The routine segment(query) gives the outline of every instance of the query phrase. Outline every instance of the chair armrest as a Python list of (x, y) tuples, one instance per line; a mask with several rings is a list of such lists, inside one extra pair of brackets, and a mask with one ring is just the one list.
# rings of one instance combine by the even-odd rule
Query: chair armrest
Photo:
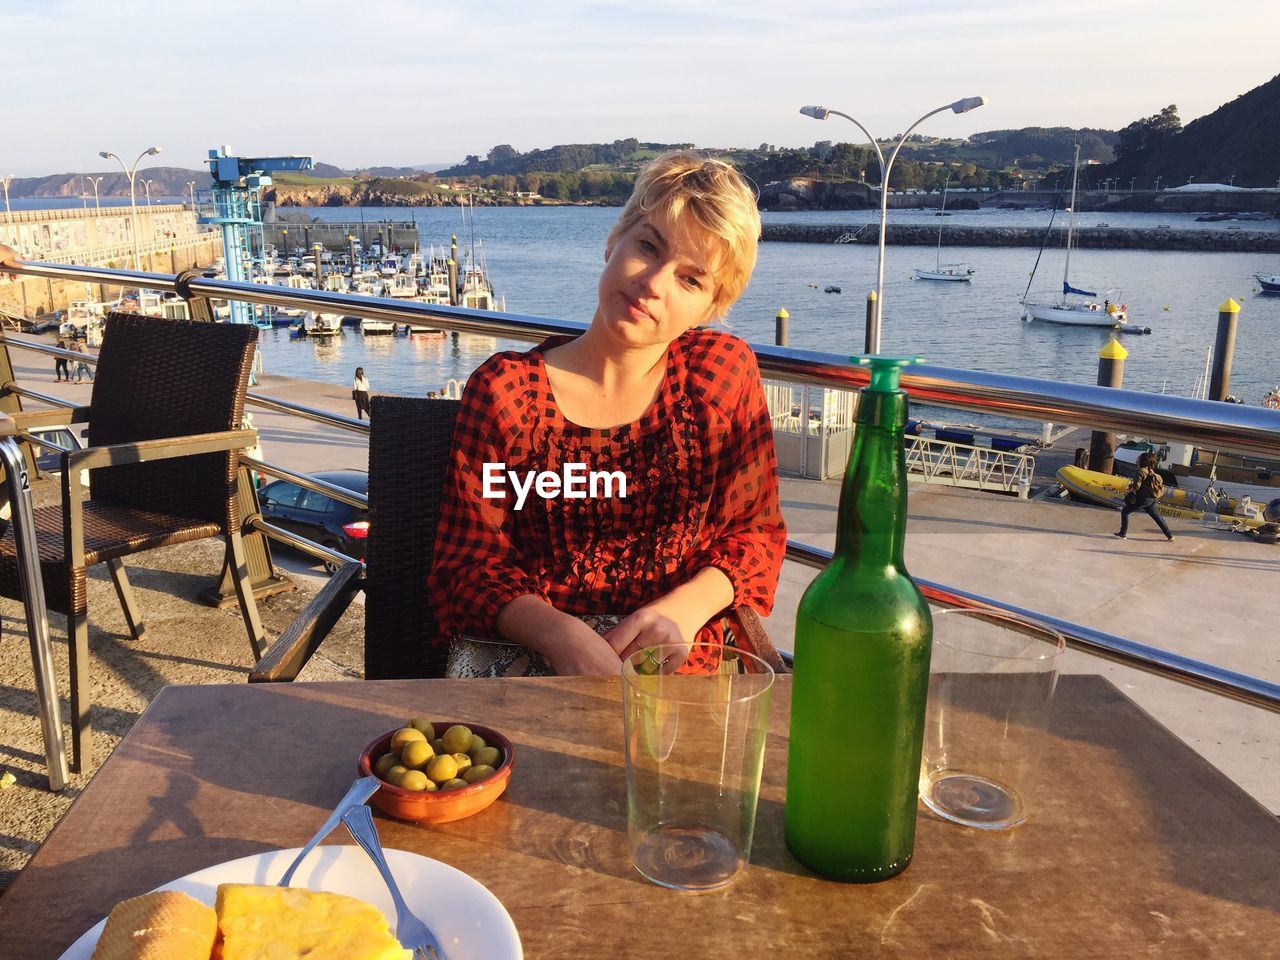
[(64, 454), (64, 468), (90, 468), (170, 459), (183, 456), (250, 448), (257, 443), (257, 431), (244, 429), (188, 436), (91, 447)]
[(748, 607), (734, 607), (725, 614), (739, 648), (756, 655), (766, 662), (778, 674), (791, 673), (790, 669), (777, 650), (755, 611)]
[(13, 421), (19, 431), (25, 431), (37, 427), (68, 425), (72, 423), (84, 423), (88, 421), (90, 407), (65, 407), (47, 410), (17, 412), (6, 415)]
[(353, 600), (356, 593), (363, 588), (362, 563), (352, 562), (341, 567), (267, 650), (249, 675), (249, 683), (293, 681), (303, 667)]

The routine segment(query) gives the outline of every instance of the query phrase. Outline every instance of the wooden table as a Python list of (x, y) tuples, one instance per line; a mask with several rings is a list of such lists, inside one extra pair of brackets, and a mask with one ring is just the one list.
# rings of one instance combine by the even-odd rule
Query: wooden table
[(409, 715), (473, 718), (505, 731), (518, 746), (517, 764), (506, 796), (475, 818), (429, 829), (379, 818), (384, 844), (444, 860), (486, 884), (510, 910), (530, 958), (787, 956), (840, 958), (1185, 957), (1280, 958), (1280, 823), (1104, 680), (1093, 675), (1060, 678), (1050, 739), (1050, 778), (1030, 824), (994, 835), (948, 824), (921, 810), (914, 864), (900, 877), (868, 887), (818, 880), (789, 856), (782, 837), (789, 682), (777, 684), (751, 868), (725, 892), (683, 895), (647, 883), (631, 867), (627, 849), (619, 682), (607, 679), (412, 681), (164, 688), (0, 902), (0, 956), (36, 960), (57, 956), (119, 900), (211, 864), (305, 841), (355, 777), (355, 757), (365, 744)]

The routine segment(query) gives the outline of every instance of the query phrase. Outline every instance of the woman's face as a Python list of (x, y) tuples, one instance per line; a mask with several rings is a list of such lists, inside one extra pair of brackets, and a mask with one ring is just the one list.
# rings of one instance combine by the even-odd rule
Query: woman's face
[(629, 346), (666, 345), (694, 326), (707, 322), (713, 316), (716, 287), (714, 272), (714, 252), (696, 239), (700, 234), (658, 213), (644, 216), (618, 237), (613, 247), (606, 251), (605, 264), (599, 283), (599, 304), (595, 320), (609, 336)]

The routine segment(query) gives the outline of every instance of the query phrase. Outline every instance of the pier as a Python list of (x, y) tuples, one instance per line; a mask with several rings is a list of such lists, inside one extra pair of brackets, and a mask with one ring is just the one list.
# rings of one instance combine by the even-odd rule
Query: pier
[[(1092, 226), (1075, 228), (1073, 243), (1078, 248), (1209, 252), (1280, 253), (1280, 231), (1232, 229), (1177, 229), (1170, 227), (1141, 228)], [(765, 242), (840, 243), (876, 245), (880, 236), (874, 225), (849, 223), (843, 224), (782, 223), (768, 222), (763, 225), (762, 235)], [(1039, 247), (1044, 240), (1045, 228), (998, 226), (971, 226), (947, 223), (942, 238), (943, 247)], [(892, 246), (933, 246), (940, 242), (937, 225), (888, 223), (885, 241)], [(1059, 246), (1065, 244), (1066, 223), (1060, 228), (1054, 225), (1048, 245)]]

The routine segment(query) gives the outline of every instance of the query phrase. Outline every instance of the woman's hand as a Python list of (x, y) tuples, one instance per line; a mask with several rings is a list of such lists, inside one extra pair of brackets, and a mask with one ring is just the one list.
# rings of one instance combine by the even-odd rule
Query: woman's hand
[(510, 641), (522, 644), (541, 654), (549, 660), (557, 675), (600, 675), (617, 676), (620, 671), (620, 658), (607, 642), (583, 622), (554, 608), (543, 598), (525, 594), (508, 603), (498, 614), (496, 625), (501, 636)]
[(564, 636), (552, 643), (544, 654), (550, 661), (558, 676), (578, 675), (617, 676), (620, 671), (620, 657), (606, 640), (575, 617), (571, 622), (581, 629), (566, 629)]
[(635, 652), (648, 646), (663, 645), (681, 646), (688, 652), (702, 623), (681, 623), (676, 619), (677, 611), (667, 611), (661, 600), (641, 608), (622, 621), (605, 635), (604, 639), (620, 659), (625, 659)]
[(637, 610), (604, 636), (622, 660), (644, 647), (659, 644), (675, 644), (690, 649), (703, 626), (714, 616), (733, 602), (733, 586), (723, 572), (708, 566), (667, 594)]

